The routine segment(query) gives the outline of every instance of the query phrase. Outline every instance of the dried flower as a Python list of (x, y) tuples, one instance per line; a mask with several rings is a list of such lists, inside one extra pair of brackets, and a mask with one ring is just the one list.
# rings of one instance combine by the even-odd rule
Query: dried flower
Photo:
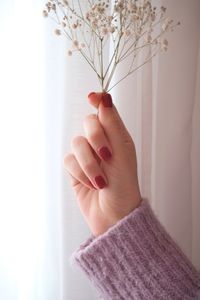
[(54, 31), (55, 35), (60, 36), (61, 34), (61, 30), (56, 28)]
[(69, 4), (67, 0), (62, 0), (63, 4), (63, 5), (68, 6)]
[(72, 47), (77, 48), (79, 47), (79, 42), (76, 40), (74, 40), (72, 44)]
[(68, 56), (72, 56), (72, 51), (70, 50), (68, 50), (67, 53)]
[(169, 18), (166, 18), (162, 25), (162, 29), (163, 31), (167, 31), (170, 27), (170, 26), (173, 22), (174, 21)]
[(64, 29), (66, 27), (66, 23), (63, 21), (62, 20), (61, 25)]
[(168, 45), (168, 40), (166, 39), (161, 40), (161, 44), (160, 42), (161, 46), (161, 51), (167, 51)]
[[(50, 16), (57, 24), (56, 28), (54, 32), (58, 37), (62, 34), (71, 42), (71, 46), (67, 53), (68, 56), (72, 56), (73, 52), (79, 52), (96, 74), (103, 92), (109, 92), (114, 86), (148, 62), (160, 51), (166, 51), (168, 47), (168, 41), (164, 36), (166, 32), (173, 31), (174, 27), (180, 24), (179, 21), (175, 26), (172, 19), (166, 17), (166, 8), (162, 6), (160, 8), (153, 7), (150, 0), (115, 0), (114, 2), (107, 0), (86, 0), (83, 5), (82, 0), (59, 0), (51, 0), (46, 3), (43, 13), (44, 18)], [(115, 84), (111, 86), (112, 79), (117, 66), (122, 62), (129, 59), (129, 68), (122, 78)], [(149, 46), (152, 51), (146, 51), (149, 53), (141, 64), (137, 66), (137, 57), (142, 50)], [(106, 65), (105, 60), (107, 46), (112, 46), (113, 51)]]
[(48, 12), (45, 10), (43, 10), (43, 17), (48, 17)]

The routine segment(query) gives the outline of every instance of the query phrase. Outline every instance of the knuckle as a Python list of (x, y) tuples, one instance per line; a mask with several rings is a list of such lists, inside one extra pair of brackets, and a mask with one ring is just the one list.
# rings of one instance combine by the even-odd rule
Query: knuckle
[(77, 169), (77, 177), (79, 180), (83, 179), (84, 175), (82, 174), (84, 174), (82, 170), (83, 169), (79, 169), (78, 171)]
[(71, 148), (73, 149), (80, 146), (81, 144), (85, 142), (85, 137), (81, 136), (77, 136), (73, 138), (71, 142)]
[(91, 161), (86, 162), (84, 166), (85, 172), (89, 174), (92, 173), (92, 172), (94, 169), (95, 162), (91, 160)]
[(126, 148), (127, 150), (128, 148), (131, 152), (135, 152), (135, 146), (133, 141), (131, 137), (126, 134), (125, 134), (123, 139), (123, 143)]
[(123, 130), (122, 133), (124, 142), (127, 146), (130, 145), (128, 146), (133, 146), (134, 143), (132, 138), (130, 134), (126, 131)]
[(135, 147), (133, 141), (130, 139), (125, 139), (124, 142), (125, 146), (129, 149), (135, 152)]
[(93, 114), (91, 114), (87, 115), (84, 119), (84, 124), (86, 125), (92, 121), (95, 120), (97, 120), (97, 115)]
[(88, 135), (88, 139), (93, 143), (97, 143), (102, 137), (102, 136), (101, 132), (96, 130), (97, 131), (89, 132)]
[(127, 145), (128, 147), (128, 145), (132, 146), (133, 145), (133, 141), (131, 136), (127, 130), (124, 124), (119, 118), (117, 115), (111, 115), (107, 120), (109, 128), (110, 127), (112, 127), (115, 132), (118, 132), (118, 137), (123, 139), (123, 143)]
[(123, 128), (121, 124), (117, 122), (115, 122), (114, 121), (113, 126), (115, 129), (116, 130), (120, 132), (121, 134), (123, 132)]
[(123, 127), (121, 121), (120, 123), (116, 115), (109, 115), (111, 116), (107, 117), (107, 123), (111, 126), (117, 129), (121, 130), (122, 128)]

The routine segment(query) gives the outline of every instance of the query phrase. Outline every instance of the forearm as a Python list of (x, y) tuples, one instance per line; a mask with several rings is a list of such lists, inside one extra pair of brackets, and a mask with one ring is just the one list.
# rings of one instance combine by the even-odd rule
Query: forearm
[(147, 200), (143, 200), (142, 204), (135, 210), (112, 227), (104, 234), (96, 238), (91, 238), (74, 253), (72, 257), (72, 262), (77, 264), (82, 268), (89, 278), (94, 284), (104, 300), (109, 299), (150, 299), (200, 299), (200, 277), (198, 273), (187, 258), (161, 225), (152, 211)]

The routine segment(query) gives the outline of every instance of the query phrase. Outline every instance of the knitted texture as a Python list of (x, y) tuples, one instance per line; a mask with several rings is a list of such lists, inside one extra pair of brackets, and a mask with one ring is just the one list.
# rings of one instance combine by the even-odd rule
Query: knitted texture
[(97, 238), (93, 237), (89, 238), (71, 257), (71, 263), (79, 266), (86, 274), (97, 290), (100, 297), (105, 300), (130, 299), (159, 300), (161, 299), (166, 300), (200, 299), (200, 275), (180, 249), (165, 230), (154, 214), (147, 200), (145, 198), (141, 205), (128, 215), (113, 226), (105, 233)]

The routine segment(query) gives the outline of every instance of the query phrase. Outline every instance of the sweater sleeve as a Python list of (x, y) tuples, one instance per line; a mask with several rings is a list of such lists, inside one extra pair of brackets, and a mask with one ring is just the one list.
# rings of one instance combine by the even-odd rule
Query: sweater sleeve
[(95, 287), (102, 300), (113, 300), (122, 299), (127, 300), (131, 299), (158, 300), (163, 299), (167, 300), (200, 299), (200, 275), (178, 246), (172, 239), (158, 220), (146, 199), (144, 199), (139, 207), (132, 212), (113, 226), (104, 234), (96, 238), (92, 236), (76, 251), (72, 255), (70, 259), (71, 263), (79, 266), (86, 274)]

